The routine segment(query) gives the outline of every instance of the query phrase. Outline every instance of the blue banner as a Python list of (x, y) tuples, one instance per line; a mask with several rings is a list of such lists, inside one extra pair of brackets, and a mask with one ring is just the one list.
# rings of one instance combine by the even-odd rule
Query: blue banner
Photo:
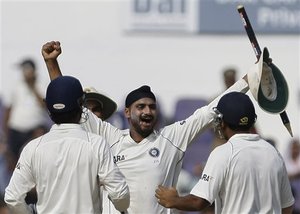
[(255, 32), (259, 33), (274, 34), (299, 34), (300, 30), (300, 0), (224, 0), (199, 0), (199, 33), (244, 33), (243, 25), (237, 10), (237, 6), (241, 4), (245, 7), (248, 17)]

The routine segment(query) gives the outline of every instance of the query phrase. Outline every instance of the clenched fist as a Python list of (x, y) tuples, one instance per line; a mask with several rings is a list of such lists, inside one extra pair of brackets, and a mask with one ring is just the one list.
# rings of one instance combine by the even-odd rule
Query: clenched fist
[(50, 41), (52, 42), (48, 42), (43, 45), (42, 48), (41, 52), (44, 59), (46, 62), (46, 60), (57, 59), (57, 58), (62, 52), (61, 48), (60, 43), (59, 41)]

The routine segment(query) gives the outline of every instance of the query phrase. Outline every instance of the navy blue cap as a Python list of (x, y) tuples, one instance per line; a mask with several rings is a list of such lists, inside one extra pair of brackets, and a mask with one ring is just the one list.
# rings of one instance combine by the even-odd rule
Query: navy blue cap
[(256, 115), (254, 106), (252, 102), (249, 97), (245, 94), (240, 92), (231, 92), (229, 93), (224, 95), (219, 101), (217, 106), (217, 110), (221, 113), (223, 114), (223, 121), (224, 121), (230, 125), (232, 125), (238, 127), (242, 127), (249, 128), (255, 123), (256, 119)]
[(53, 80), (52, 80), (48, 86), (46, 94), (46, 99), (45, 99), (49, 112), (54, 113), (62, 113), (69, 112), (76, 109), (80, 107), (80, 105), (77, 101), (84, 95), (83, 91), (82, 86), (79, 80), (73, 77), (69, 76), (61, 76), (57, 78)]
[(126, 108), (128, 108), (131, 104), (140, 99), (145, 98), (150, 98), (156, 101), (156, 98), (152, 91), (150, 87), (146, 85), (144, 85), (132, 91), (128, 94), (126, 98), (125, 103)]

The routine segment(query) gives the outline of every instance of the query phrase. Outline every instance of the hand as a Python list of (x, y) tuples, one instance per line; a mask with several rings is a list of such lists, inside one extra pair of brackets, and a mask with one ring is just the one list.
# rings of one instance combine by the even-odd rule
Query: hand
[[(243, 76), (243, 78), (249, 85), (249, 77), (250, 75), (252, 79), (255, 72), (258, 75), (258, 70), (259, 68), (257, 63), (259, 62), (256, 62), (254, 66), (253, 65), (245, 76)], [(262, 72), (264, 72), (264, 70), (268, 70), (272, 69), (269, 67), (272, 63), (272, 59), (268, 57), (269, 58), (264, 59), (263, 64), (262, 62), (263, 67), (262, 68)], [(258, 82), (258, 76), (257, 77), (256, 76)]]
[(52, 42), (48, 42), (42, 46), (42, 54), (45, 61), (47, 60), (56, 59), (57, 59), (57, 57), (61, 54), (62, 50), (61, 49), (60, 42), (58, 41), (50, 41)]
[(176, 200), (179, 196), (177, 190), (173, 187), (165, 187), (161, 185), (159, 185), (155, 192), (156, 192), (155, 195), (159, 204), (167, 208), (174, 208), (175, 204), (176, 204)]

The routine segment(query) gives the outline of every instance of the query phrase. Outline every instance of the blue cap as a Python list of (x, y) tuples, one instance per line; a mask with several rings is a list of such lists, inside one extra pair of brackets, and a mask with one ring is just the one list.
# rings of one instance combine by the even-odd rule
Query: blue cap
[(61, 76), (51, 81), (47, 88), (46, 97), (45, 102), (46, 100), (47, 107), (50, 113), (62, 113), (69, 112), (76, 109), (80, 107), (80, 105), (77, 101), (84, 95), (83, 91), (82, 86), (79, 80), (73, 77), (69, 76)]
[(256, 119), (256, 115), (254, 106), (252, 102), (249, 97), (245, 94), (240, 92), (231, 92), (229, 93), (224, 95), (219, 101), (217, 107), (216, 107), (219, 112), (222, 113), (223, 117), (222, 119), (227, 123), (236, 127), (242, 127), (249, 128), (255, 123)]
[(145, 98), (150, 98), (156, 101), (155, 95), (154, 95), (149, 86), (145, 85), (142, 86), (132, 91), (127, 95), (125, 102), (125, 107), (128, 108), (131, 104), (140, 99)]

